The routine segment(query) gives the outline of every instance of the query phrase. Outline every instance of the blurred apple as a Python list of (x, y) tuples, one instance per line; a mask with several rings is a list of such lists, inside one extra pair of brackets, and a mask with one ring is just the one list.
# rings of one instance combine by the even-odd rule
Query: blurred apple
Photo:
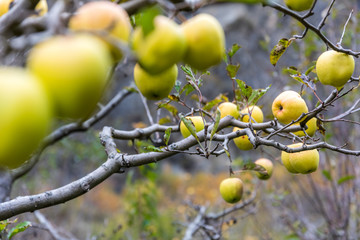
[(308, 10), (312, 7), (314, 0), (284, 0), (285, 3), (289, 9), (296, 11), (303, 11)]
[(132, 46), (138, 58), (141, 67), (151, 74), (158, 74), (164, 71), (183, 59), (186, 48), (186, 43), (184, 34), (180, 26), (170, 19), (164, 16), (157, 16), (154, 20), (154, 29), (149, 34), (145, 35), (144, 34), (141, 26), (137, 27), (134, 32), (132, 39)]
[(21, 166), (24, 162), (30, 158), (30, 154), (34, 152), (48, 132), (51, 123), (52, 111), (47, 96), (43, 87), (35, 77), (23, 69), (12, 67), (0, 67), (0, 147), (0, 167), (13, 169)]
[(267, 174), (264, 174), (260, 172), (256, 172), (257, 177), (262, 180), (267, 180), (272, 176), (273, 170), (273, 163), (269, 159), (263, 158), (261, 158), (257, 160), (256, 159), (255, 164), (259, 165), (264, 168), (267, 172)]
[(208, 14), (202, 13), (186, 21), (182, 24), (182, 28), (184, 32), (187, 44), (187, 50), (184, 58), (184, 62), (195, 68), (199, 70), (205, 70), (210, 67), (219, 64), (222, 60), (225, 53), (225, 37), (223, 29), (217, 19), (212, 16)]
[(280, 123), (287, 124), (291, 122), (293, 120), (295, 120), (300, 117), (302, 113), (307, 113), (308, 111), (307, 105), (300, 95), (297, 92), (289, 90), (290, 91), (285, 91), (278, 95), (273, 102), (272, 106), (272, 110), (273, 114), (278, 120)]
[(170, 93), (174, 85), (178, 75), (178, 69), (176, 64), (162, 72), (158, 74), (150, 74), (145, 70), (137, 63), (134, 68), (134, 80), (136, 85), (143, 96), (150, 100), (159, 100), (167, 97)]
[(243, 182), (238, 178), (226, 178), (228, 179), (224, 179), (220, 184), (219, 190), (222, 197), (226, 202), (231, 203), (235, 203), (240, 201), (242, 197), (243, 193)]
[[(294, 172), (305, 174), (311, 173), (317, 170), (319, 163), (319, 155), (318, 150), (314, 149), (312, 150), (307, 150), (299, 152), (293, 153), (282, 152), (281, 157), (285, 167), (290, 171), (288, 172), (296, 173)], [(297, 144), (288, 145), (289, 148), (295, 148), (302, 147), (303, 143), (295, 143)]]
[[(92, 31), (96, 32), (100, 34), (107, 34), (114, 39), (118, 41), (122, 41), (123, 43), (127, 44), (129, 40), (131, 31), (131, 26), (130, 19), (126, 11), (120, 6), (114, 3), (107, 1), (93, 1), (85, 4), (78, 9), (74, 16), (71, 17), (69, 21), (69, 28), (75, 31)], [(115, 57), (115, 61), (121, 59), (122, 55), (120, 49), (113, 47), (109, 44), (110, 47)]]
[[(190, 117), (186, 117), (186, 119), (190, 119), (193, 124), (195, 128), (196, 132), (202, 131), (204, 128), (204, 121), (202, 117), (200, 116), (188, 116)], [(187, 127), (186, 126), (183, 121), (181, 121), (180, 126), (180, 131), (183, 137), (186, 138), (190, 136), (191, 134)]]
[(37, 76), (45, 87), (49, 96), (53, 102), (58, 116), (63, 118), (78, 119), (82, 119), (88, 117), (95, 109), (107, 85), (112, 62), (111, 56), (107, 48), (103, 42), (96, 37), (86, 34), (79, 35), (59, 36), (53, 37), (40, 43), (33, 48), (30, 53), (27, 62), (27, 66), (32, 73)]
[(335, 50), (330, 50), (321, 54), (318, 59), (316, 63), (316, 69), (317, 75), (321, 83), (325, 85), (329, 85), (333, 86), (337, 88), (342, 88), (347, 82), (353, 74), (355, 68), (355, 64), (353, 56), (344, 53), (333, 51)]
[(239, 118), (240, 115), (237, 107), (236, 104), (229, 102), (222, 102), (218, 107), (220, 111), (221, 115), (221, 118), (225, 118), (224, 117), (229, 115), (235, 118), (235, 119)]
[(241, 110), (240, 114), (244, 114), (241, 120), (244, 122), (249, 122), (250, 116), (249, 117), (249, 112), (251, 113), (252, 121), (253, 123), (255, 119), (256, 124), (257, 123), (262, 123), (264, 118), (262, 110), (257, 106), (256, 105), (252, 105), (252, 106), (247, 107)]
[[(45, 0), (40, 0), (36, 6), (35, 7), (36, 12), (37, 10), (38, 16), (42, 16), (47, 13), (48, 9), (47, 1)], [(11, 3), (15, 2), (13, 1), (15, 0), (0, 0), (0, 16), (1, 16), (8, 12), (10, 8)]]
[[(234, 142), (237, 147), (242, 150), (249, 150), (253, 149), (253, 146), (250, 141), (247, 135), (244, 135), (233, 139)], [(234, 127), (233, 132), (238, 131), (236, 130), (241, 130), (240, 128), (236, 127)]]

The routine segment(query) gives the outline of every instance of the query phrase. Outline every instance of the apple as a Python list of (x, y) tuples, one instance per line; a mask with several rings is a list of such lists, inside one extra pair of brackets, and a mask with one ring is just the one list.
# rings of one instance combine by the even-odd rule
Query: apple
[[(96, 32), (100, 34), (107, 34), (115, 40), (121, 41), (126, 44), (128, 43), (130, 36), (132, 27), (131, 26), (130, 19), (126, 11), (122, 7), (115, 3), (107, 1), (93, 1), (85, 4), (79, 8), (75, 14), (70, 18), (69, 23), (69, 28), (75, 31), (90, 31)], [(122, 56), (121, 52), (110, 44), (108, 44), (114, 56), (114, 60), (120, 60)]]
[(173, 65), (182, 60), (186, 49), (186, 43), (184, 34), (180, 26), (170, 19), (164, 16), (155, 16), (154, 23), (154, 29), (150, 33), (145, 36), (141, 27), (137, 27), (134, 32), (132, 39), (132, 46), (138, 58), (141, 67), (151, 74), (158, 74), (173, 66)]
[[(233, 139), (234, 142), (237, 147), (242, 150), (249, 150), (253, 149), (253, 146), (249, 140), (249, 139), (247, 135), (244, 135)], [(234, 127), (233, 132), (238, 131), (236, 130), (241, 130), (240, 128), (236, 127)]]
[(285, 91), (278, 95), (273, 102), (272, 107), (272, 111), (273, 115), (277, 118), (280, 123), (287, 124), (296, 119), (299, 118), (302, 113), (307, 113), (308, 109), (306, 103), (298, 93), (294, 91), (288, 90), (290, 91)]
[(243, 193), (243, 183), (241, 179), (237, 178), (226, 178), (228, 179), (224, 179), (220, 184), (219, 190), (222, 197), (225, 201), (232, 204), (240, 201), (242, 197)]
[(150, 74), (145, 70), (137, 63), (134, 68), (134, 80), (136, 85), (143, 96), (150, 100), (159, 100), (167, 97), (170, 93), (174, 85), (178, 75), (178, 69), (176, 64), (162, 72), (158, 74)]
[(284, 0), (285, 3), (288, 8), (295, 11), (303, 11), (308, 10), (312, 7), (314, 0)]
[(37, 79), (27, 71), (21, 68), (13, 67), (3, 67), (0, 67), (0, 147), (0, 167), (13, 169), (22, 165), (38, 147), (41, 141), (47, 134), (51, 123), (52, 115), (52, 110), (45, 91), (43, 87)]
[[(319, 155), (318, 150), (315, 149), (311, 150), (307, 150), (299, 152), (293, 153), (289, 153), (282, 151), (281, 158), (284, 165), (290, 173), (298, 173), (307, 174), (316, 171), (318, 167), (319, 163)], [(289, 148), (295, 148), (302, 147), (303, 143), (295, 143), (297, 144), (288, 145)]]
[(110, 70), (112, 65), (112, 59), (107, 47), (103, 42), (96, 37), (88, 34), (79, 34), (81, 35), (56, 36), (39, 43), (31, 51), (27, 60), (27, 66), (32, 73), (37, 76), (46, 89), (53, 102), (56, 113), (59, 117), (73, 119), (83, 119), (89, 116), (95, 109), (103, 93), (108, 82)]
[[(36, 6), (35, 5), (35, 9), (38, 13), (38, 16), (43, 16), (46, 12), (47, 14), (48, 8), (47, 1), (45, 0), (40, 0)], [(10, 8), (10, 4), (15, 0), (0, 0), (0, 16), (1, 16), (8, 12)]]
[(225, 37), (223, 29), (217, 19), (212, 16), (208, 14), (202, 13), (186, 21), (181, 25), (184, 32), (187, 44), (187, 49), (184, 58), (184, 62), (190, 65), (190, 66), (199, 70), (204, 70), (212, 66), (219, 64), (222, 60), (225, 53)]
[[(191, 120), (191, 121), (195, 127), (196, 132), (202, 131), (204, 128), (204, 121), (202, 117), (200, 116), (190, 116), (188, 117), (185, 118)], [(186, 138), (190, 136), (191, 134), (187, 127), (186, 126), (183, 121), (181, 121), (180, 126), (180, 131), (183, 137)]]
[(243, 116), (241, 120), (244, 122), (249, 122), (249, 110), (251, 113), (251, 117), (253, 118), (252, 122), (254, 122), (254, 119), (256, 123), (262, 123), (264, 118), (262, 110), (257, 106), (256, 105), (252, 105), (252, 106), (247, 107), (241, 110), (240, 113), (244, 115)]
[(267, 172), (267, 174), (264, 174), (260, 172), (256, 172), (257, 177), (262, 180), (267, 180), (272, 176), (273, 170), (273, 163), (269, 159), (263, 158), (261, 158), (257, 160), (256, 159), (255, 164), (259, 165), (264, 168)]
[[(308, 128), (304, 131), (311, 137), (314, 136), (315, 133), (317, 129), (317, 119), (315, 118), (313, 118), (309, 120), (306, 124)], [(300, 137), (306, 136), (305, 135), (304, 133), (301, 129), (300, 131), (294, 132), (294, 134)], [(300, 123), (296, 123), (293, 125), (298, 126), (300, 125)]]
[(335, 50), (330, 50), (321, 54), (318, 59), (316, 63), (316, 69), (317, 75), (321, 83), (325, 85), (329, 85), (333, 86), (337, 88), (342, 88), (347, 82), (353, 74), (355, 68), (355, 64), (353, 56), (344, 53), (333, 51)]
[(221, 115), (221, 118), (225, 118), (224, 117), (229, 115), (237, 119), (239, 116), (240, 115), (236, 104), (229, 102), (222, 102), (218, 107), (220, 111)]

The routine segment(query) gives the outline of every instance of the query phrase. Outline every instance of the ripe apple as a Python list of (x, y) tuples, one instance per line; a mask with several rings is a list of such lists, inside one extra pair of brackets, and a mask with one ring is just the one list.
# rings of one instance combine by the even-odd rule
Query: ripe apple
[(37, 79), (27, 71), (21, 68), (9, 67), (0, 67), (0, 147), (0, 167), (13, 169), (19, 167), (26, 161), (39, 145), (41, 140), (45, 137), (48, 132), (51, 123), (52, 111), (45, 91), (43, 87)]
[(164, 71), (183, 59), (186, 48), (186, 43), (184, 34), (180, 26), (170, 19), (164, 16), (157, 16), (154, 20), (154, 29), (149, 34), (145, 36), (141, 27), (137, 27), (134, 32), (132, 39), (132, 46), (138, 58), (141, 67), (151, 74), (158, 74)]
[(134, 68), (134, 80), (136, 85), (143, 96), (150, 100), (159, 100), (164, 98), (168, 96), (172, 89), (174, 85), (177, 78), (178, 73), (178, 69), (176, 64), (162, 72), (158, 74), (150, 74), (145, 70), (137, 63)]
[(285, 3), (289, 9), (296, 11), (303, 11), (308, 10), (312, 7), (314, 0), (284, 0)]
[(329, 50), (321, 54), (318, 59), (316, 63), (316, 69), (317, 75), (321, 83), (325, 85), (329, 85), (333, 86), (337, 88), (342, 88), (350, 78), (353, 73), (355, 68), (355, 64), (353, 56), (345, 54), (346, 53), (337, 52), (333, 50)]
[[(317, 129), (317, 119), (315, 118), (313, 118), (309, 120), (306, 124), (308, 128), (304, 131), (311, 137), (314, 136), (315, 133)], [(306, 136), (305, 135), (304, 133), (301, 129), (300, 131), (294, 132), (294, 134), (300, 137)], [(295, 123), (297, 124), (293, 124), (298, 126), (301, 124), (299, 123)]]
[[(122, 7), (115, 3), (106, 1), (93, 1), (85, 4), (78, 9), (74, 16), (71, 17), (69, 21), (69, 28), (76, 31), (92, 31), (104, 34), (110, 34), (108, 35), (116, 40), (128, 43), (130, 36), (131, 30), (131, 26), (130, 19), (126, 11)], [(122, 58), (122, 54), (118, 49), (114, 48), (109, 44), (111, 50), (114, 55), (116, 61)]]
[[(196, 132), (202, 131), (204, 128), (204, 121), (202, 117), (200, 116), (190, 116), (188, 117), (185, 118), (191, 120), (191, 121), (195, 127)], [(183, 137), (186, 138), (190, 136), (191, 134), (190, 132), (184, 123), (184, 122), (181, 121), (180, 126), (180, 131)]]
[(226, 178), (228, 179), (224, 179), (220, 184), (219, 190), (222, 197), (226, 202), (231, 203), (235, 203), (240, 201), (242, 197), (243, 193), (243, 183), (241, 179), (237, 178)]
[(251, 115), (252, 119), (253, 118), (252, 122), (256, 121), (256, 123), (262, 123), (264, 118), (262, 110), (257, 106), (256, 105), (252, 105), (252, 106), (247, 107), (241, 110), (240, 114), (244, 114), (241, 120), (244, 122), (249, 122), (249, 109), (251, 113)]
[[(234, 142), (237, 147), (242, 150), (249, 150), (253, 149), (253, 146), (249, 140), (249, 139), (247, 135), (244, 135), (233, 139)], [(238, 131), (236, 130), (241, 130), (240, 128), (236, 127), (234, 127), (233, 132)]]
[[(48, 8), (47, 1), (45, 0), (40, 0), (36, 6), (35, 5), (35, 9), (38, 13), (38, 16), (43, 16), (46, 12), (47, 14)], [(1, 16), (8, 12), (10, 8), (10, 4), (15, 0), (0, 0), (0, 16)]]
[(56, 36), (42, 42), (35, 46), (30, 53), (27, 62), (27, 66), (32, 73), (36, 75), (45, 87), (54, 104), (54, 107), (58, 116), (63, 118), (78, 119), (82, 119), (88, 117), (95, 109), (107, 85), (112, 62), (111, 56), (105, 44), (96, 37), (86, 34), (79, 34), (81, 35)]
[(222, 102), (218, 107), (220, 111), (221, 115), (221, 118), (225, 118), (224, 117), (229, 115), (234, 117), (236, 120), (239, 116), (239, 112), (237, 108), (237, 105), (233, 103), (229, 102)]
[(273, 163), (269, 159), (263, 158), (261, 158), (257, 160), (256, 159), (255, 164), (262, 166), (267, 172), (267, 174), (264, 174), (260, 172), (256, 172), (257, 177), (262, 180), (266, 180), (270, 178), (272, 176), (273, 170)]
[(278, 121), (284, 124), (287, 124), (296, 119), (299, 118), (302, 113), (307, 113), (308, 109), (306, 103), (298, 93), (294, 91), (288, 90), (290, 91), (285, 91), (278, 95), (273, 102), (272, 107), (272, 112), (274, 116), (278, 119)]
[(202, 13), (186, 21), (182, 24), (182, 28), (184, 32), (187, 44), (187, 50), (185, 54), (184, 61), (191, 66), (199, 70), (204, 70), (212, 66), (220, 63), (225, 53), (225, 37), (223, 29), (217, 19), (212, 16), (208, 14)]
[[(307, 150), (299, 152), (293, 153), (287, 153), (283, 151), (281, 155), (281, 157), (285, 167), (289, 170), (289, 172), (295, 173), (295, 172), (299, 173), (306, 174), (316, 171), (318, 167), (319, 163), (319, 155), (318, 150), (315, 149), (311, 150)], [(288, 147), (293, 148), (301, 147), (303, 143), (295, 143), (297, 144), (288, 145)], [(288, 165), (292, 166), (289, 168), (286, 166)]]

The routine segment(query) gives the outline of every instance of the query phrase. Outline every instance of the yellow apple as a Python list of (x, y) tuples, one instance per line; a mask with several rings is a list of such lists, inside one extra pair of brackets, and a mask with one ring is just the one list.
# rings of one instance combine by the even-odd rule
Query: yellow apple
[[(306, 174), (316, 171), (318, 167), (319, 163), (319, 155), (318, 150), (315, 149), (311, 150), (307, 150), (299, 152), (293, 153), (287, 153), (283, 151), (281, 157), (285, 167), (284, 158), (286, 163), (287, 160), (287, 164), (291, 166), (290, 169), (294, 171), (290, 171), (287, 167), (287, 169), (291, 172), (295, 172), (299, 173)], [(297, 144), (288, 145), (288, 147), (293, 148), (301, 147), (303, 143), (295, 143)]]
[(200, 70), (204, 70), (214, 65), (219, 64), (222, 60), (225, 53), (225, 37), (223, 29), (217, 19), (212, 16), (208, 14), (202, 13), (184, 22), (182, 26), (185, 36), (187, 44), (187, 50), (184, 58), (184, 62), (195, 68)]
[(240, 201), (242, 197), (243, 193), (243, 183), (241, 179), (237, 178), (226, 178), (228, 179), (224, 179), (220, 184), (219, 190), (222, 197), (226, 202), (231, 203), (235, 203)]
[(141, 67), (151, 74), (159, 74), (172, 66), (181, 60), (185, 54), (186, 46), (185, 36), (180, 26), (170, 19), (164, 16), (157, 16), (154, 20), (154, 29), (149, 34), (145, 36), (141, 27), (137, 27), (134, 32), (132, 39), (132, 46), (138, 58)]
[(95, 109), (107, 85), (112, 62), (111, 56), (105, 44), (95, 36), (84, 34), (78, 35), (56, 36), (42, 42), (35, 46), (30, 53), (27, 62), (27, 66), (32, 73), (37, 76), (45, 87), (54, 104), (58, 117), (73, 119), (82, 119), (89, 116)]
[(355, 64), (353, 56), (345, 54), (346, 53), (337, 52), (333, 50), (329, 50), (321, 54), (318, 59), (316, 63), (316, 69), (317, 75), (321, 83), (325, 85), (330, 85), (339, 88), (343, 87), (353, 74), (355, 68)]
[(303, 11), (308, 10), (312, 7), (314, 0), (284, 0), (285, 3), (289, 9), (296, 11)]
[[(307, 134), (311, 137), (314, 136), (315, 133), (317, 129), (317, 119), (315, 118), (313, 118), (309, 120), (306, 124), (308, 128), (305, 130)], [(294, 134), (300, 137), (306, 136), (305, 135), (304, 133), (301, 129), (300, 131), (294, 132)], [(294, 126), (299, 126), (300, 124), (301, 123), (298, 123), (294, 124)]]
[(235, 118), (236, 120), (239, 116), (239, 112), (237, 108), (237, 105), (233, 103), (229, 102), (222, 102), (218, 107), (220, 111), (221, 115), (221, 118), (225, 118), (224, 117), (229, 115)]
[[(233, 139), (234, 142), (237, 147), (242, 150), (249, 150), (253, 149), (253, 146), (249, 140), (249, 139), (247, 135), (244, 135)], [(233, 132), (238, 131), (236, 130), (241, 130), (240, 128), (236, 127), (234, 127)]]
[(261, 158), (257, 160), (256, 159), (255, 164), (262, 166), (267, 172), (267, 174), (264, 174), (260, 172), (256, 172), (257, 177), (262, 180), (266, 180), (270, 178), (272, 176), (273, 170), (273, 163), (269, 159), (263, 158)]
[(52, 113), (48, 98), (43, 87), (36, 78), (27, 71), (21, 68), (9, 67), (0, 67), (0, 147), (0, 168), (8, 168), (12, 169), (21, 166), (30, 156), (35, 150), (48, 132), (51, 122)]
[[(126, 11), (120, 6), (118, 4), (106, 1), (93, 1), (85, 4), (79, 8), (75, 15), (70, 18), (69, 23), (69, 28), (76, 31), (92, 31), (104, 34), (109, 34), (109, 36), (116, 40), (121, 41), (124, 43), (128, 43), (130, 36), (131, 30), (131, 26), (130, 19)], [(108, 45), (112, 51), (116, 61), (122, 58), (122, 54), (119, 50)]]
[(151, 74), (146, 71), (137, 63), (134, 68), (134, 80), (136, 85), (143, 96), (150, 100), (159, 100), (164, 98), (168, 96), (172, 89), (174, 85), (177, 78), (178, 73), (178, 69), (176, 64), (162, 72), (158, 74)]
[(262, 110), (257, 106), (256, 105), (252, 105), (252, 106), (247, 107), (240, 111), (242, 112), (239, 113), (244, 114), (241, 120), (244, 122), (249, 122), (249, 109), (251, 113), (251, 115), (252, 119), (253, 118), (252, 122), (256, 121), (256, 123), (262, 123), (264, 118)]
[(281, 159), (283, 164), (287, 170), (291, 173), (300, 173), (294, 169), (290, 163), (289, 157), (290, 157), (289, 153), (282, 151), (281, 155)]
[[(196, 132), (202, 131), (204, 128), (204, 121), (202, 117), (200, 116), (190, 116), (188, 117), (185, 118), (191, 120), (191, 121), (195, 127)], [(180, 131), (183, 137), (186, 138), (190, 136), (191, 134), (187, 127), (186, 126), (183, 121), (181, 121), (180, 126)]]
[(308, 109), (306, 103), (298, 93), (294, 91), (288, 90), (290, 91), (285, 91), (278, 95), (273, 102), (272, 107), (272, 111), (273, 115), (277, 118), (280, 123), (287, 124), (296, 119), (299, 118), (302, 113), (307, 113)]
[[(43, 16), (46, 12), (47, 14), (48, 8), (47, 1), (45, 0), (40, 0), (36, 6), (35, 5), (35, 10), (37, 11), (39, 16)], [(1, 16), (9, 11), (10, 7), (10, 4), (15, 0), (0, 0), (0, 16)]]

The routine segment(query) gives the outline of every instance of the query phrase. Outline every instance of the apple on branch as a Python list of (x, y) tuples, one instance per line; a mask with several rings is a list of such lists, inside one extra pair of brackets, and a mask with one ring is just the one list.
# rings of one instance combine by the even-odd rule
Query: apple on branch
[(222, 197), (225, 201), (232, 204), (240, 201), (242, 197), (243, 193), (243, 183), (241, 179), (237, 178), (226, 178), (228, 179), (224, 179), (220, 184), (219, 190)]

